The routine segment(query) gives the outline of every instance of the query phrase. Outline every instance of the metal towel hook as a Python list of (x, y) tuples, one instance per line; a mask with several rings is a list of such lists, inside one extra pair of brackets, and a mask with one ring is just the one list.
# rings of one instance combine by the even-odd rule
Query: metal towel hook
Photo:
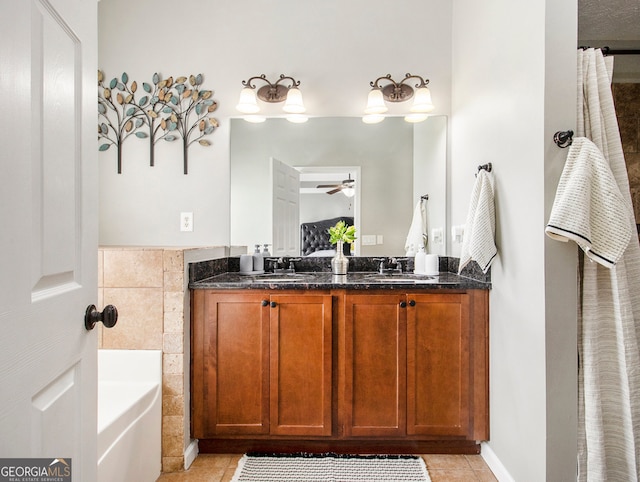
[(555, 133), (553, 139), (558, 147), (563, 148), (569, 147), (572, 143), (572, 138), (574, 133), (571, 129), (567, 131), (559, 131)]

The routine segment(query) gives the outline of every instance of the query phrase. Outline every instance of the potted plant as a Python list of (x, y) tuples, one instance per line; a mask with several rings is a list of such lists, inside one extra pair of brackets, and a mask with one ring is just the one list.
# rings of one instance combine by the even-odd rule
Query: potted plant
[(356, 240), (356, 233), (355, 226), (349, 226), (343, 221), (338, 221), (336, 225), (328, 229), (331, 244), (336, 244), (336, 254), (331, 262), (332, 270), (333, 274), (346, 275), (348, 268), (348, 259), (344, 254), (343, 247), (345, 242), (351, 244)]

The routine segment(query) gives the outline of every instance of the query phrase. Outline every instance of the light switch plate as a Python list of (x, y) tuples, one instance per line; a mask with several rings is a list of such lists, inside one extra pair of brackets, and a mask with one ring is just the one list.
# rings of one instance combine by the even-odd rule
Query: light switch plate
[(376, 243), (376, 235), (363, 235), (361, 241), (362, 241), (362, 245), (375, 245)]

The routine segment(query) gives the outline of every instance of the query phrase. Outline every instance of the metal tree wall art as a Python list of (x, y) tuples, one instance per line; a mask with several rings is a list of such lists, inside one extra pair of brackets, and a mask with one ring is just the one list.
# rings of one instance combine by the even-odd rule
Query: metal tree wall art
[(202, 74), (176, 78), (174, 82), (173, 76), (162, 80), (159, 74), (153, 74), (152, 83), (142, 82), (143, 95), (136, 101), (137, 82), (133, 81), (129, 87), (127, 74), (123, 73), (120, 79), (114, 78), (105, 87), (103, 73), (98, 70), (98, 84), (99, 88), (98, 105), (99, 120), (98, 137), (105, 142), (99, 145), (99, 151), (107, 151), (111, 146), (115, 146), (117, 151), (118, 173), (122, 173), (122, 144), (130, 135), (149, 140), (150, 166), (154, 166), (155, 146), (161, 140), (168, 142), (182, 140), (184, 174), (188, 174), (188, 148), (196, 142), (203, 146), (208, 146), (212, 143), (203, 137), (212, 134), (218, 124), (215, 118), (208, 116), (218, 108), (216, 102), (212, 100), (213, 91), (201, 89), (203, 79)]

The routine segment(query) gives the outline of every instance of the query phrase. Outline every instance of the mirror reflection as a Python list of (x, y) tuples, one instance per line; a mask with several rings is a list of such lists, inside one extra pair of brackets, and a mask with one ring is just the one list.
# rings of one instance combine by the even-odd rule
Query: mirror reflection
[[(350, 254), (364, 256), (405, 256), (405, 245), (415, 207), (423, 195), (428, 194), (427, 209), (427, 232), (430, 236), (429, 252), (445, 255), (446, 240), (446, 116), (432, 116), (422, 123), (411, 124), (398, 117), (392, 117), (379, 124), (367, 125), (358, 117), (312, 118), (305, 124), (293, 124), (281, 118), (273, 118), (261, 124), (253, 124), (240, 119), (231, 119), (230, 148), (231, 223), (230, 230), (230, 244), (236, 246), (246, 245), (251, 253), (255, 244), (269, 244), (271, 254), (276, 256), (333, 255), (320, 241), (312, 254), (301, 234), (305, 225), (321, 230), (326, 222), (338, 218), (353, 218), (358, 237)], [(441, 239), (433, 239), (433, 229), (442, 232)]]

